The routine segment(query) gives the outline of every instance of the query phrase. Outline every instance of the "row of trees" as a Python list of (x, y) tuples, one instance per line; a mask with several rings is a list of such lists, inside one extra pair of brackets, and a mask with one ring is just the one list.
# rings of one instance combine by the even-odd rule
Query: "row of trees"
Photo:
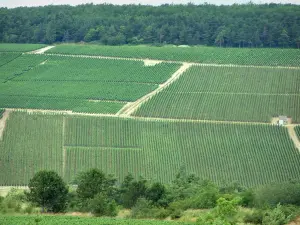
[(11, 9), (0, 8), (0, 42), (32, 43), (77, 42), (83, 41), (88, 42), (95, 41), (104, 44), (110, 45), (133, 44), (172, 44), (203, 45), (231, 47), (300, 47), (300, 6), (294, 5), (287, 5), (271, 4), (257, 5), (250, 3), (245, 5), (217, 6), (208, 4), (200, 5), (164, 5), (160, 6), (126, 5), (121, 6), (105, 4), (101, 5), (86, 4), (74, 7), (65, 5), (59, 6), (33, 7), (27, 7)]
[[(238, 206), (256, 208), (253, 213), (247, 214), (244, 218), (244, 222), (248, 222), (256, 224), (284, 224), (292, 218), (291, 216), (300, 212), (296, 206), (300, 206), (300, 184), (296, 182), (291, 182), (279, 184), (274, 184), (263, 186), (254, 190), (243, 188), (237, 184), (223, 185), (219, 187), (213, 183), (207, 180), (203, 180), (193, 175), (187, 175), (182, 169), (177, 175), (173, 182), (167, 185), (157, 182), (150, 182), (142, 178), (136, 179), (131, 175), (126, 176), (122, 183), (117, 184), (116, 179), (96, 169), (93, 169), (79, 174), (75, 182), (77, 184), (75, 190), (69, 191), (67, 186), (62, 179), (56, 172), (50, 171), (42, 171), (37, 173), (30, 181), (29, 186), (29, 190), (25, 193), (28, 200), (41, 208), (43, 212), (56, 212), (73, 211), (90, 212), (97, 216), (116, 216), (120, 207), (131, 209), (131, 218), (156, 218), (163, 219), (169, 217), (174, 219), (180, 218), (184, 210), (191, 209), (212, 209), (208, 212), (201, 215), (198, 220), (199, 224), (235, 224), (238, 220)], [(293, 207), (284, 205), (294, 205)], [(284, 206), (280, 205), (281, 202)]]

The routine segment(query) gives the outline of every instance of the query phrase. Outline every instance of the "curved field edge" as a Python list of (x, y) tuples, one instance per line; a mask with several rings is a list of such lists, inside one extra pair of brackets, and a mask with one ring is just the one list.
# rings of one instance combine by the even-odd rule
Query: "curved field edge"
[(16, 225), (31, 224), (35, 224), (38, 219), (39, 224), (48, 225), (66, 224), (67, 225), (81, 224), (82, 225), (115, 225), (191, 225), (195, 223), (178, 222), (170, 221), (148, 220), (144, 220), (122, 219), (107, 218), (87, 217), (71, 216), (57, 215), (53, 216), (49, 215), (25, 215), (27, 216), (21, 215), (0, 215), (1, 225), (9, 225), (13, 224)]
[(48, 46), (44, 44), (25, 44), (7, 43), (0, 43), (0, 52), (27, 52), (37, 50), (43, 48)]
[(47, 53), (79, 55), (93, 55), (115, 57), (147, 59), (154, 59), (171, 61), (192, 62), (199, 63), (222, 64), (252, 65), (261, 66), (288, 66), (299, 67), (300, 63), (300, 55), (298, 49), (290, 49), (244, 48), (223, 48), (199, 46), (184, 48), (169, 46), (160, 47), (146, 46), (116, 46), (94, 45), (85, 45), (69, 44), (65, 45), (61, 44), (46, 52)]
[(42, 169), (55, 170), (69, 183), (73, 180), (78, 172), (93, 168), (99, 168), (106, 173), (115, 174), (120, 182), (130, 172), (136, 177), (141, 175), (148, 179), (160, 181), (166, 183), (171, 182), (181, 167), (185, 166), (187, 172), (195, 174), (202, 178), (210, 179), (217, 183), (237, 181), (246, 186), (254, 186), (267, 183), (292, 179), (299, 179), (300, 155), (290, 138), (286, 128), (270, 125), (215, 124), (209, 123), (147, 121), (125, 118), (75, 116), (63, 115), (29, 114), (22, 112), (12, 112), (9, 117), (0, 147), (0, 181), (2, 186), (25, 186), (34, 173)]

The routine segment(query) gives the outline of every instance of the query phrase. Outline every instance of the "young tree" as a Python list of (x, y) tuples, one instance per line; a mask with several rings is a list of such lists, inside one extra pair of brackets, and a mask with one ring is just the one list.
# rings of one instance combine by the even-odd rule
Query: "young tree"
[(68, 189), (66, 185), (60, 176), (56, 172), (52, 171), (41, 171), (36, 173), (29, 183), (29, 192), (26, 193), (28, 200), (37, 205), (42, 207), (42, 211), (52, 212), (56, 213), (58, 212), (62, 212), (66, 209), (67, 203), (67, 199)]

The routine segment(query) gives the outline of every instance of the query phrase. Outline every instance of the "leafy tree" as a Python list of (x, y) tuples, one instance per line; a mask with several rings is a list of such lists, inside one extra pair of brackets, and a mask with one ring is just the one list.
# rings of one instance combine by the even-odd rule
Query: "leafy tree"
[(62, 212), (66, 209), (67, 205), (67, 199), (68, 189), (66, 185), (60, 176), (56, 172), (52, 171), (41, 171), (36, 173), (32, 179), (30, 179), (28, 187), (29, 187), (29, 192), (26, 193), (28, 200), (37, 205), (42, 207), (42, 211), (53, 212)]
[(101, 193), (94, 195), (94, 198), (89, 201), (89, 208), (92, 213), (96, 216), (116, 216), (117, 214), (117, 205), (115, 201), (108, 198), (105, 194)]
[(287, 47), (289, 44), (289, 40), (290, 38), (286, 30), (284, 28), (281, 33), (279, 38), (279, 42), (280, 46), (285, 47)]
[(140, 178), (139, 180), (135, 180), (131, 174), (128, 174), (121, 185), (120, 190), (120, 202), (124, 207), (129, 208), (133, 207), (138, 199), (146, 196), (147, 187), (146, 185), (147, 181), (141, 177)]
[(163, 200), (166, 196), (166, 189), (164, 185), (158, 182), (153, 184), (146, 190), (146, 198), (154, 203), (154, 204), (159, 205), (165, 205)]
[(282, 207), (279, 203), (276, 208), (271, 211), (266, 213), (263, 218), (262, 223), (262, 225), (283, 225), (288, 223), (289, 221), (289, 217), (285, 215), (283, 211), (282, 212)]
[(96, 194), (103, 194), (109, 196), (107, 197), (112, 197), (115, 191), (115, 187), (114, 187), (116, 180), (110, 176), (106, 176), (103, 172), (97, 169), (92, 169), (87, 171), (79, 174), (76, 181), (78, 185), (76, 192), (81, 203), (83, 208), (87, 206), (89, 200), (94, 198)]

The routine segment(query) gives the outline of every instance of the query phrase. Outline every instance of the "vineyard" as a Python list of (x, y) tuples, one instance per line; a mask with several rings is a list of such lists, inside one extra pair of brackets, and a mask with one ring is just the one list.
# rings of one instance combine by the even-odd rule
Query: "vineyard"
[(0, 52), (0, 67), (10, 62), (22, 54), (18, 53), (12, 53)]
[(199, 47), (185, 47), (187, 48), (170, 46), (160, 47), (138, 46), (115, 46), (93, 45), (76, 45), (69, 44), (65, 45), (59, 45), (47, 52), (51, 53), (62, 54), (97, 55), (130, 58), (139, 58), (146, 59), (146, 58), (163, 60), (180, 61), (203, 63), (222, 64), (254, 65), (261, 66), (292, 66), (299, 67), (300, 63), (300, 55), (298, 49), (279, 49), (245, 48), (222, 48), (198, 46)]
[(11, 44), (4, 43), (6, 44), (1, 43), (0, 46), (0, 52), (27, 52), (36, 50), (42, 48), (47, 46), (43, 44), (21, 44), (9, 43)]
[(40, 221), (37, 223), (40, 225), (56, 225), (61, 224), (84, 225), (190, 225), (195, 223), (178, 222), (170, 221), (148, 220), (121, 219), (107, 218), (86, 217), (66, 216), (31, 216), (33, 215), (27, 216), (4, 216), (0, 216), (1, 225), (17, 225), (32, 224), (36, 224), (36, 221)]
[(276, 117), (280, 115), (286, 115), (292, 118), (293, 122), (300, 122), (300, 96), (299, 92), (300, 86), (300, 69), (292, 69), (252, 68), (201, 66), (193, 66), (171, 85), (140, 107), (135, 114), (136, 116), (166, 118), (179, 118), (190, 119), (213, 120), (244, 121), (254, 121), (269, 122), (272, 117)]
[(298, 138), (300, 142), (300, 126), (296, 126), (295, 129), (295, 131), (298, 137)]
[(22, 55), (11, 62), (4, 65), (0, 68), (0, 107), (13, 108), (57, 109), (62, 110), (71, 110), (77, 112), (100, 113), (116, 113), (128, 102), (134, 101), (157, 88), (159, 84), (165, 82), (180, 66), (180, 64), (170, 63), (163, 63), (152, 66), (144, 66), (143, 61), (112, 60), (106, 59), (92, 59), (69, 57), (65, 57), (42, 55)]
[(247, 186), (252, 186), (277, 181), (284, 181), (292, 179), (299, 179), (300, 155), (290, 139), (286, 128), (269, 125), (217, 124), (211, 123), (148, 121), (141, 119), (134, 119), (102, 117), (79, 117), (59, 115), (30, 114), (19, 112), (11, 113), (4, 133), (3, 142), (0, 142), (0, 177), (1, 185), (26, 185), (34, 173), (42, 169), (53, 169), (61, 174), (67, 182), (73, 181), (77, 173), (86, 169), (96, 167), (101, 169), (105, 172), (114, 174), (121, 181), (128, 172), (132, 173), (137, 177), (141, 175), (149, 179), (167, 182), (173, 180), (180, 167), (185, 166), (187, 172), (195, 174), (203, 178), (208, 178), (218, 183), (236, 181)]
[(0, 119), (1, 119), (5, 110), (4, 109), (0, 109)]

